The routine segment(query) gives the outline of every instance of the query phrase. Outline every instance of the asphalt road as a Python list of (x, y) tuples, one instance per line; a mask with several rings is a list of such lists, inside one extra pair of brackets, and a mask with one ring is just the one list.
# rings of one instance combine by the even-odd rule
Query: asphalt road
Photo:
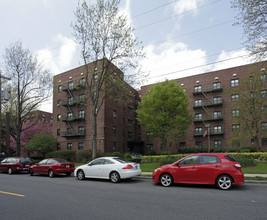
[(189, 185), (176, 185), (172, 187), (166, 188), (154, 183), (149, 179), (141, 179), (137, 178), (116, 184), (110, 182), (105, 180), (90, 180), (78, 181), (76, 178), (63, 176), (52, 178), (45, 176), (34, 176), (32, 177), (27, 174), (19, 174), (9, 175), (4, 173), (0, 173), (0, 220), (20, 220), (29, 219), (33, 220), (46, 219), (62, 219), (66, 220), (71, 219), (80, 220), (84, 219), (119, 220), (134, 220), (151, 219), (155, 220), (159, 219), (163, 220), (182, 219), (212, 220), (229, 219), (241, 220), (266, 219), (267, 213), (267, 184), (247, 184), (235, 186), (229, 191), (222, 191), (213, 186)]

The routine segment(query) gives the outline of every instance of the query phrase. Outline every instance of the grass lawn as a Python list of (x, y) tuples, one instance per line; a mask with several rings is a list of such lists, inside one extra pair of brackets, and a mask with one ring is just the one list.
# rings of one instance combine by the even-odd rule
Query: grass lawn
[[(267, 162), (256, 162), (256, 166), (250, 167), (242, 167), (242, 169), (243, 173), (248, 174), (267, 174)], [(160, 166), (160, 163), (142, 163), (140, 164), (142, 172), (153, 172), (156, 168)]]

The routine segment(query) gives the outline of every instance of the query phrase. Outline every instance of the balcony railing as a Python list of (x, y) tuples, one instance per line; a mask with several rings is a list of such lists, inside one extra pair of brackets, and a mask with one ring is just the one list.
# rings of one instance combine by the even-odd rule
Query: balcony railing
[(65, 122), (78, 121), (85, 120), (85, 115), (80, 115), (76, 116), (74, 115), (72, 116), (62, 116), (62, 121)]
[(193, 108), (210, 107), (208, 106), (218, 106), (223, 105), (223, 100), (219, 100), (215, 101), (203, 101), (200, 103), (194, 104)]
[(62, 133), (62, 137), (84, 137), (85, 135), (85, 130), (77, 131), (79, 132), (75, 131), (71, 130), (73, 131), (63, 131)]
[(213, 87), (209, 87), (201, 89), (196, 89), (193, 91), (193, 95), (196, 95), (204, 93), (216, 92), (220, 92), (224, 89), (220, 86), (211, 86)]
[(223, 115), (219, 116), (207, 116), (200, 118), (196, 118), (195, 117), (194, 122), (209, 121), (216, 121), (223, 120)]
[(69, 100), (67, 101), (62, 101), (62, 105), (65, 106), (69, 106), (80, 105), (85, 104), (85, 98), (81, 98), (77, 97), (72, 100), (70, 102)]
[[(224, 134), (224, 130), (222, 129), (218, 130), (211, 130), (209, 135), (211, 136), (218, 135), (223, 135)], [(204, 132), (205, 131), (194, 131), (194, 135), (195, 137), (198, 136), (203, 136)]]

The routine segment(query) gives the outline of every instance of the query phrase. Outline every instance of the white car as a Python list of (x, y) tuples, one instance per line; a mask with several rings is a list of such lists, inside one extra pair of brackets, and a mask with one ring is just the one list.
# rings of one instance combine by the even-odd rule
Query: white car
[(118, 182), (122, 179), (128, 179), (132, 177), (141, 175), (141, 172), (140, 165), (136, 163), (131, 162), (127, 162), (123, 159), (118, 157), (102, 157), (96, 159), (85, 165), (80, 166), (76, 168), (74, 172), (74, 176), (76, 176), (78, 180), (82, 180), (86, 178), (91, 178), (110, 179), (113, 183), (117, 183)]

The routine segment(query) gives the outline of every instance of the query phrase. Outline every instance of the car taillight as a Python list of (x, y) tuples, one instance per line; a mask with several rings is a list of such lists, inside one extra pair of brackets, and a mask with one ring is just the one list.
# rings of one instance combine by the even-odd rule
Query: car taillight
[(133, 169), (133, 166), (129, 164), (124, 167), (122, 168), (125, 169)]

